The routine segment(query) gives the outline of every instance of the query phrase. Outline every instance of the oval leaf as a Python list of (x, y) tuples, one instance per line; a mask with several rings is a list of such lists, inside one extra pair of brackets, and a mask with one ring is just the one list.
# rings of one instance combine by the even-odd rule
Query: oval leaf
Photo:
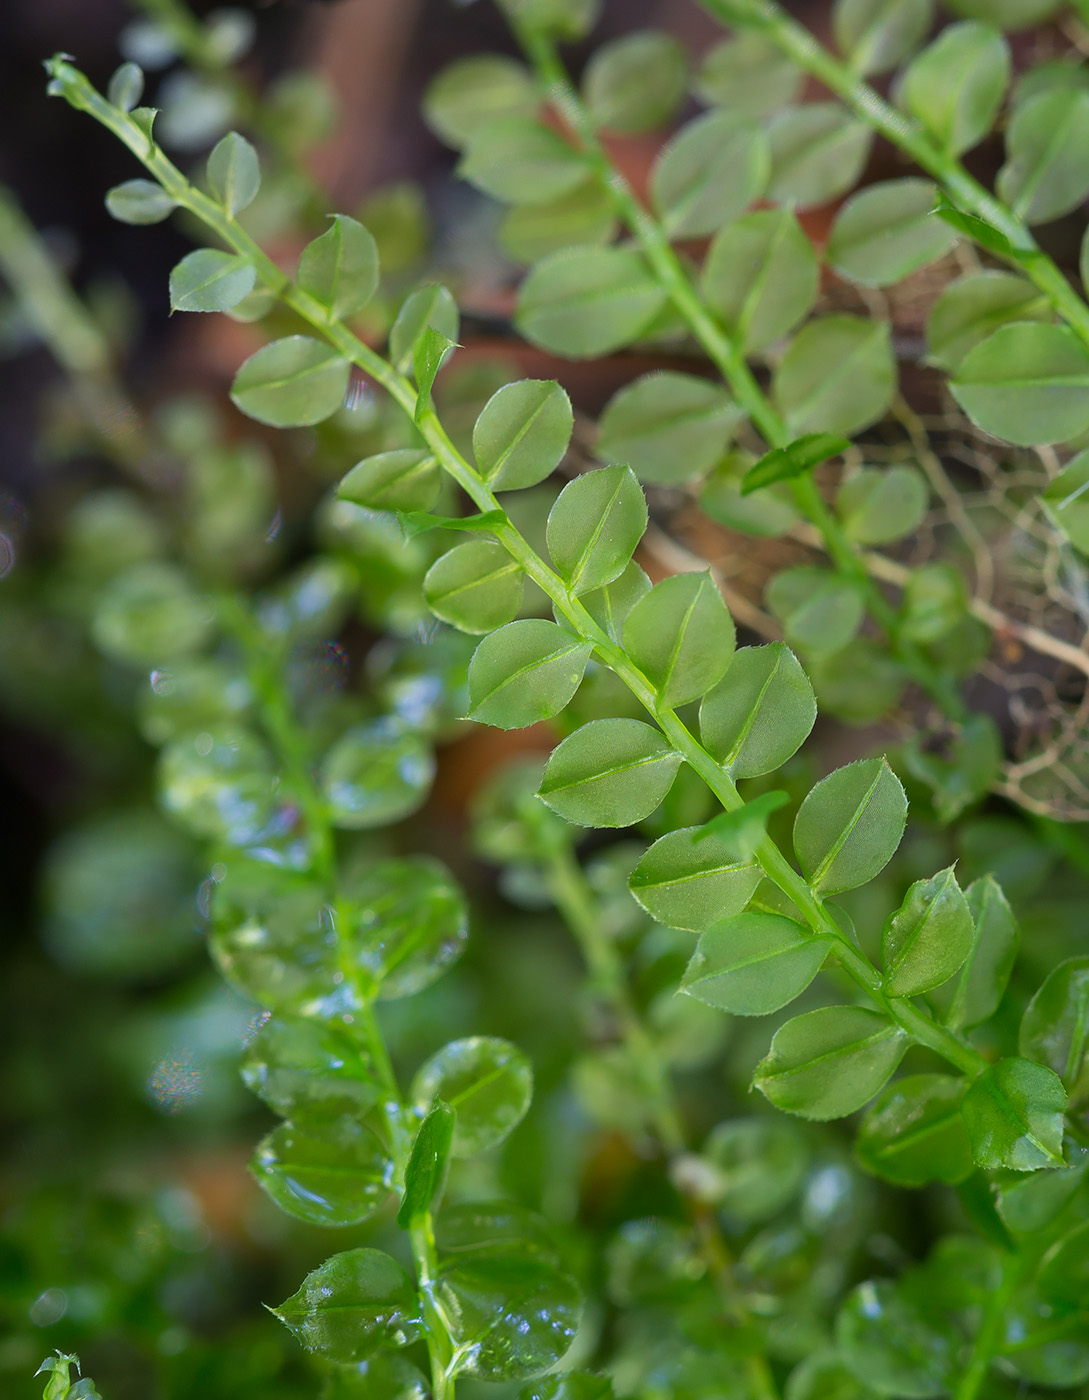
[(925, 1074), (899, 1079), (885, 1089), (871, 1107), (863, 1121), (855, 1146), (861, 1164), (875, 1175), (904, 1187), (919, 1187), (934, 1181), (957, 1185), (973, 1171), (972, 1152), (960, 1110), (966, 1087), (963, 1079), (947, 1075)]
[(240, 256), (211, 249), (200, 249), (186, 256), (171, 272), (169, 283), (170, 302), (173, 310), (200, 312), (225, 311), (239, 302), (253, 290), (256, 279), (256, 271), (252, 262)]
[(714, 110), (685, 125), (664, 147), (651, 171), (651, 198), (667, 235), (672, 239), (708, 237), (743, 212), (761, 193), (770, 174), (770, 154), (765, 133), (742, 117)]
[(549, 807), (577, 825), (601, 827), (626, 827), (644, 819), (659, 805), (671, 787), (682, 759), (659, 731), (635, 719), (600, 719), (581, 726), (551, 753), (538, 794)]
[(710, 753), (727, 768), (735, 779), (752, 777), (775, 771), (795, 753), (812, 729), (818, 711), (811, 684), (793, 653), (781, 642), (761, 646), (743, 648), (735, 654), (724, 678), (703, 698), (699, 717), (701, 740)]
[(452, 1151), (454, 1156), (467, 1157), (499, 1144), (525, 1116), (532, 1098), (533, 1078), (530, 1062), (512, 1043), (498, 1038), (478, 1036), (449, 1043), (423, 1064), (413, 1080), (412, 1096), (419, 1110), (424, 1111), (437, 1099), (449, 1105), (456, 1114)]
[(988, 1067), (970, 1087), (964, 1100), (963, 1113), (976, 1165), (988, 1171), (1004, 1167), (1023, 1172), (1064, 1165), (1062, 1150), (1064, 1113), (1067, 1099), (1061, 1079), (1052, 1070), (1022, 1058), (1005, 1058)]
[(385, 1147), (370, 1129), (352, 1117), (344, 1116), (327, 1121), (315, 1120), (298, 1124), (284, 1123), (260, 1142), (251, 1169), (262, 1188), (285, 1212), (314, 1226), (344, 1227), (364, 1221), (382, 1205), (392, 1188), (393, 1164)]
[(365, 1359), (384, 1346), (401, 1347), (413, 1343), (421, 1334), (420, 1303), (411, 1282), (398, 1263), (382, 1251), (366, 1248), (335, 1254), (317, 1269), (308, 1274), (299, 1291), (272, 1312), (309, 1351), (313, 1351), (336, 1363), (354, 1363)]
[(593, 647), (554, 624), (542, 619), (528, 619), (511, 623), (486, 637), (479, 645), (471, 661), (468, 676), (471, 719), (505, 729), (521, 728), (555, 716), (569, 703), (580, 683)]
[(379, 278), (379, 258), (377, 244), (368, 229), (354, 219), (339, 214), (333, 216), (332, 227), (306, 246), (300, 256), (296, 280), (300, 289), (318, 301), (332, 320), (354, 316), (369, 303), (377, 289)]
[(526, 339), (544, 349), (571, 358), (596, 358), (625, 346), (644, 333), (666, 303), (667, 295), (637, 252), (626, 249), (563, 249), (534, 265), (519, 291), (516, 327)]
[(967, 354), (950, 384), (951, 392), (975, 424), (996, 438), (1027, 446), (1055, 443), (1074, 437), (1089, 427), (1089, 352), (1066, 327), (1019, 322), (1002, 326)]
[(544, 480), (563, 459), (573, 432), (573, 413), (567, 393), (555, 381), (523, 380), (503, 386), (488, 402), (476, 421), (473, 431), (473, 448), (479, 470), (494, 490), (523, 489)]
[(999, 32), (988, 24), (970, 21), (949, 25), (908, 67), (899, 91), (904, 106), (940, 145), (954, 157), (976, 145), (989, 132), (1000, 108), (1009, 83), (1011, 64), (1009, 47)]
[(1070, 958), (1053, 970), (1032, 998), (1022, 1018), (1019, 1036), (1019, 1051), (1023, 1057), (1047, 1066), (1071, 1089), (1077, 1083), (1089, 1045), (1089, 956)]
[(930, 879), (917, 881), (911, 887), (901, 907), (886, 924), (881, 938), (885, 970), (884, 989), (890, 996), (912, 996), (932, 989), (949, 980), (968, 958), (975, 936), (971, 911), (954, 875), (953, 868), (949, 867)]
[(629, 880), (629, 888), (640, 904), (659, 922), (672, 927), (702, 932), (724, 916), (742, 912), (754, 893), (763, 873), (755, 864), (736, 860), (722, 840), (712, 835), (696, 840), (700, 828), (692, 827), (670, 832), (650, 846), (638, 862)]
[(956, 236), (948, 224), (932, 215), (938, 191), (930, 181), (910, 178), (879, 182), (852, 196), (837, 214), (825, 253), (830, 264), (845, 277), (864, 286), (888, 286), (943, 256), (952, 247)]
[(693, 375), (669, 371), (657, 371), (637, 379), (613, 396), (601, 417), (595, 455), (603, 461), (628, 463), (641, 480), (657, 484), (678, 484), (704, 474), (718, 462), (743, 414), (720, 387)]
[(851, 437), (880, 419), (891, 404), (896, 388), (896, 368), (887, 323), (844, 315), (833, 315), (812, 321), (797, 334), (776, 367), (772, 385), (775, 401), (796, 434), (822, 431)]
[(728, 668), (735, 644), (735, 627), (719, 591), (709, 573), (677, 574), (658, 583), (634, 605), (623, 627), (623, 645), (629, 656), (656, 688), (661, 705), (677, 706), (698, 698), (719, 680)]
[(750, 911), (719, 920), (703, 933), (682, 979), (681, 991), (716, 1008), (739, 1015), (766, 1015), (790, 1003), (808, 986), (822, 966), (830, 947), (830, 939), (815, 937), (795, 921), (776, 914)]
[(629, 466), (617, 465), (585, 473), (567, 485), (555, 501), (547, 521), (546, 542), (554, 567), (573, 594), (580, 594), (612, 582), (625, 570), (646, 528), (648, 516), (645, 495)]
[(235, 375), (230, 398), (240, 410), (257, 421), (276, 427), (311, 425), (323, 421), (343, 406), (349, 380), (350, 364), (331, 347), (304, 335), (293, 335), (267, 344), (246, 360)]
[(835, 770), (812, 789), (801, 804), (794, 826), (794, 847), (803, 872), (813, 888), (829, 895), (865, 884), (883, 869), (900, 844), (906, 822), (907, 802), (902, 785), (883, 758), (858, 761)]
[(785, 1023), (774, 1035), (769, 1053), (756, 1068), (754, 1083), (779, 1109), (819, 1121), (843, 1117), (860, 1109), (885, 1085), (908, 1047), (907, 1038), (889, 1017), (861, 1007), (831, 1006), (806, 1013)]
[(516, 616), (522, 602), (524, 578), (521, 568), (502, 546), (488, 541), (474, 540), (457, 546), (439, 558), (424, 577), (424, 594), (431, 611), (442, 620), (468, 633), (483, 634), (502, 627)]
[(819, 288), (819, 263), (813, 247), (790, 208), (756, 211), (726, 226), (713, 240), (703, 267), (701, 283), (704, 296), (741, 349), (748, 354), (764, 348), (788, 333), (812, 309)]

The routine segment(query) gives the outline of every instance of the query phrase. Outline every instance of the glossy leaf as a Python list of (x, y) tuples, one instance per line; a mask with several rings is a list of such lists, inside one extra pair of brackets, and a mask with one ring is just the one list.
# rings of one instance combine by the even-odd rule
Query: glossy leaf
[(519, 1393), (518, 1400), (614, 1400), (614, 1391), (609, 1377), (586, 1371), (553, 1373), (531, 1383)]
[(417, 810), (424, 802), (435, 774), (434, 754), (421, 736), (387, 718), (352, 727), (339, 737), (327, 752), (321, 766), (321, 787), (326, 800), (332, 825), (348, 829), (367, 829), (384, 826)]
[(572, 358), (596, 358), (623, 347), (642, 335), (665, 305), (666, 294), (638, 253), (629, 249), (574, 248), (562, 250), (534, 265), (521, 287), (515, 321), (521, 335), (545, 350)]
[(520, 567), (502, 546), (483, 540), (474, 540), (458, 546), (441, 556), (424, 577), (424, 593), (429, 607), (436, 616), (465, 632), (480, 634), (491, 632), (509, 622), (517, 615), (522, 602), (524, 577)]
[(351, 1366), (339, 1365), (332, 1369), (326, 1377), (320, 1400), (427, 1400), (431, 1387), (419, 1369), (397, 1352), (381, 1351)]
[(755, 30), (741, 30), (736, 36), (719, 43), (708, 52), (694, 82), (694, 90), (702, 101), (748, 117), (763, 118), (789, 106), (799, 93), (803, 80), (800, 70), (767, 38)]
[(1066, 327), (1019, 322), (1002, 326), (967, 354), (949, 385), (955, 397), (976, 424), (995, 437), (1025, 446), (1063, 441), (1076, 435), (1089, 426), (1089, 353)]
[(821, 1121), (843, 1117), (863, 1107), (888, 1081), (908, 1047), (907, 1038), (890, 1018), (876, 1011), (854, 1006), (830, 1006), (806, 1013), (786, 1022), (774, 1035), (769, 1052), (756, 1068), (754, 1083), (776, 1107), (803, 1117)]
[(568, 395), (556, 381), (522, 380), (503, 386), (488, 402), (476, 421), (473, 432), (473, 448), (479, 470), (494, 490), (522, 489), (534, 485), (549, 475), (565, 456), (573, 429), (573, 413)]
[(710, 573), (677, 574), (661, 581), (635, 603), (624, 625), (623, 644), (629, 657), (655, 687), (661, 704), (675, 707), (698, 698), (719, 681), (729, 665), (735, 647), (735, 626)]
[(1001, 887), (990, 874), (975, 881), (966, 891), (966, 899), (974, 922), (974, 939), (968, 959), (955, 978), (929, 992), (927, 999), (946, 1024), (955, 1029), (969, 1029), (986, 1021), (998, 1009), (1016, 957), (1018, 938), (1016, 920)]
[(836, 1344), (853, 1372), (881, 1395), (904, 1397), (943, 1397), (949, 1394), (954, 1362), (952, 1339), (923, 1316), (915, 1302), (890, 1280), (868, 1281), (855, 1289), (837, 1315)]
[(775, 400), (795, 434), (823, 431), (850, 437), (881, 418), (893, 400), (896, 384), (896, 372), (887, 323), (844, 315), (831, 315), (812, 321), (799, 332), (776, 367), (772, 385)]
[(315, 424), (329, 417), (343, 405), (348, 386), (350, 369), (348, 362), (331, 347), (304, 335), (291, 335), (264, 346), (245, 361), (236, 374), (231, 391), (231, 400), (247, 416), (274, 427), (288, 427)]
[(863, 468), (843, 480), (836, 497), (836, 508), (848, 537), (859, 543), (868, 545), (888, 543), (914, 533), (925, 517), (929, 501), (929, 490), (926, 480), (917, 468), (896, 464), (882, 469)]
[(426, 856), (381, 861), (346, 879), (343, 893), (348, 905), (353, 960), (372, 979), (380, 999), (389, 1000), (416, 994), (436, 980), (462, 953), (468, 934), (468, 912), (462, 891), (444, 865)]
[(1046, 297), (1028, 280), (1013, 273), (986, 269), (959, 279), (949, 284), (935, 303), (927, 323), (928, 358), (937, 366), (948, 371), (956, 371), (968, 353), (1000, 326), (1012, 322), (1046, 320), (1051, 314), (1051, 306)]
[(285, 1118), (298, 1113), (303, 1118), (314, 1112), (325, 1113), (330, 1109), (361, 1115), (378, 1102), (382, 1092), (371, 1065), (351, 1035), (335, 1025), (289, 1016), (273, 1016), (265, 1021), (245, 1049), (241, 1072), (247, 1087)]
[(550, 755), (541, 784), (540, 797), (554, 810), (579, 826), (626, 827), (644, 819), (659, 805), (671, 787), (681, 760), (661, 733), (649, 725), (635, 719), (601, 719), (585, 724), (562, 742)]
[(1015, 107), (1006, 134), (1007, 161), (1000, 171), (995, 184), (999, 195), (1020, 219), (1031, 225), (1049, 222), (1077, 207), (1089, 193), (1089, 92), (1081, 89), (1063, 88), (1043, 92)]
[(592, 54), (583, 78), (583, 94), (591, 119), (597, 126), (627, 134), (652, 130), (665, 124), (673, 115), (683, 98), (687, 73), (687, 56), (682, 46), (673, 36), (660, 31), (646, 30), (630, 34), (602, 45)]
[(864, 617), (864, 600), (853, 580), (845, 579), (829, 570), (812, 568), (785, 569), (774, 576), (768, 586), (766, 600), (770, 609), (780, 621), (787, 641), (811, 658), (834, 654), (846, 646), (856, 634)]
[(451, 1042), (422, 1065), (413, 1080), (412, 1096), (421, 1112), (437, 1099), (449, 1105), (456, 1115), (452, 1149), (455, 1156), (468, 1157), (499, 1144), (525, 1116), (532, 1098), (533, 1078), (530, 1063), (512, 1043), (493, 1037), (478, 1036)]
[(1019, 1051), (1023, 1057), (1046, 1066), (1056, 1074), (1071, 1091), (1077, 1084), (1089, 1046), (1089, 957), (1081, 956), (1067, 960), (1051, 971), (1028, 1005), (1022, 1018), (1019, 1036)]
[(1089, 1153), (1083, 1148), (1071, 1147), (1072, 1166), (1043, 1172), (1027, 1174), (1010, 1172), (1001, 1178), (996, 1197), (996, 1208), (1006, 1228), (1017, 1234), (1033, 1235), (1049, 1226), (1066, 1206), (1085, 1180), (1089, 1162)]
[(701, 740), (712, 755), (726, 766), (735, 779), (753, 777), (775, 771), (794, 754), (811, 731), (816, 718), (816, 704), (811, 685), (793, 653), (781, 642), (740, 649), (734, 656), (725, 677), (703, 697), (699, 719)]
[(833, 13), (833, 31), (837, 45), (855, 71), (861, 75), (885, 72), (899, 64), (923, 40), (932, 22), (933, 0), (837, 0)]
[(441, 487), (442, 473), (437, 461), (428, 451), (417, 449), (397, 449), (366, 457), (354, 466), (341, 481), (337, 488), (338, 497), (373, 510), (396, 511), (429, 511), (438, 498)]
[(990, 24), (968, 21), (949, 25), (907, 68), (899, 92), (903, 105), (943, 148), (955, 156), (977, 145), (990, 130), (1009, 85), (1011, 62), (1008, 44)]
[(585, 161), (557, 131), (532, 117), (499, 117), (474, 130), (458, 168), (460, 175), (494, 198), (509, 204), (545, 203), (569, 193), (585, 180), (587, 173)]
[(404, 1229), (409, 1229), (415, 1221), (426, 1215), (441, 1199), (444, 1191), (456, 1121), (455, 1110), (438, 1098), (423, 1118), (413, 1143), (406, 1168), (404, 1192), (397, 1216), (397, 1224)]
[(1083, 451), (1070, 460), (1050, 482), (1040, 497), (1041, 503), (1050, 520), (1083, 555), (1089, 555), (1089, 451)]
[(918, 1187), (934, 1181), (955, 1184), (965, 1179), (973, 1169), (972, 1152), (960, 1110), (966, 1087), (964, 1079), (948, 1075), (927, 1074), (904, 1077), (887, 1086), (866, 1113), (855, 1146), (861, 1164), (876, 1175), (904, 1187)]
[(171, 308), (176, 311), (207, 312), (225, 311), (234, 306), (253, 290), (257, 273), (252, 262), (240, 256), (211, 249), (201, 249), (187, 255), (171, 272), (169, 287)]
[(976, 1165), (988, 1170), (1005, 1167), (1022, 1172), (1062, 1166), (1063, 1115), (1066, 1107), (1066, 1096), (1061, 1079), (1050, 1069), (1025, 1059), (1005, 1058), (988, 1067), (972, 1084), (964, 1100), (963, 1113)]
[(162, 222), (178, 207), (177, 202), (167, 194), (157, 182), (144, 179), (131, 179), (111, 188), (105, 196), (105, 205), (111, 216), (120, 222), (132, 225), (149, 225)]
[(449, 343), (456, 343), (459, 330), (459, 316), (456, 303), (447, 288), (436, 282), (420, 287), (409, 295), (402, 305), (390, 330), (389, 339), (389, 356), (400, 373), (407, 373), (413, 366), (415, 348), (426, 329), (431, 328), (446, 338)]
[(336, 1254), (307, 1276), (298, 1292), (272, 1311), (307, 1349), (337, 1363), (354, 1363), (371, 1356), (382, 1346), (402, 1347), (411, 1344), (421, 1334), (420, 1304), (412, 1284), (402, 1268), (387, 1254), (367, 1247)]
[(710, 245), (700, 278), (704, 298), (722, 320), (729, 334), (747, 354), (764, 348), (788, 333), (813, 307), (818, 292), (819, 270), (817, 255), (790, 208), (783, 208), (753, 212), (722, 228)]
[(548, 551), (557, 572), (573, 593), (580, 594), (610, 583), (625, 570), (645, 530), (648, 520), (646, 498), (630, 467), (619, 465), (585, 473), (568, 484), (557, 498), (548, 517), (546, 536)]
[(276, 812), (277, 777), (270, 753), (251, 733), (237, 726), (187, 735), (166, 745), (160, 755), (158, 777), (160, 800), (164, 809), (185, 829), (201, 838), (233, 847), (250, 846), (269, 834)]
[(804, 991), (823, 965), (831, 945), (829, 939), (815, 937), (795, 921), (776, 914), (751, 911), (720, 919), (703, 933), (682, 980), (681, 990), (707, 1004), (738, 1015), (766, 1015), (788, 1004)]
[(709, 236), (740, 215), (762, 193), (770, 172), (770, 154), (765, 133), (743, 117), (721, 111), (711, 111), (686, 124), (664, 147), (651, 171), (651, 201), (667, 234), (672, 240)]
[(722, 388), (696, 376), (670, 371), (655, 371), (628, 384), (610, 400), (601, 418), (595, 455), (602, 460), (629, 464), (641, 480), (670, 486), (707, 473), (720, 458), (743, 415)]
[(357, 1224), (370, 1217), (387, 1199), (392, 1186), (393, 1164), (385, 1147), (369, 1128), (348, 1115), (328, 1120), (313, 1119), (284, 1123), (261, 1141), (250, 1166), (259, 1184), (276, 1204), (288, 1214), (318, 1227), (342, 1227)]
[(369, 303), (377, 290), (379, 277), (379, 256), (376, 242), (369, 230), (353, 218), (338, 213), (327, 231), (306, 245), (300, 257), (296, 279), (300, 289), (318, 301), (332, 320), (354, 316)]
[(475, 54), (448, 65), (430, 84), (424, 94), (422, 105), (423, 115), (430, 129), (449, 146), (460, 148), (482, 127), (500, 118), (532, 116), (540, 104), (532, 74), (521, 62), (501, 54)]
[(212, 150), (207, 163), (207, 178), (212, 194), (224, 207), (230, 215), (235, 215), (249, 206), (256, 197), (260, 186), (260, 167), (256, 151), (247, 139), (232, 131), (223, 137)]
[(854, 186), (862, 172), (872, 143), (872, 135), (868, 127), (836, 102), (806, 104), (777, 112), (770, 121), (768, 129), (771, 144), (772, 166), (767, 195), (774, 202), (802, 208), (812, 207), (832, 200)]
[(943, 256), (952, 246), (956, 237), (948, 225), (932, 215), (937, 189), (931, 182), (916, 177), (879, 182), (852, 196), (838, 212), (826, 249), (827, 260), (843, 277), (865, 286), (886, 286), (898, 281)]
[(761, 871), (754, 863), (737, 861), (723, 842), (713, 837), (697, 841), (698, 828), (683, 828), (666, 834), (647, 849), (631, 874), (629, 888), (640, 904), (659, 922), (672, 927), (703, 931), (724, 916), (741, 912), (748, 903), (761, 879)]
[(949, 867), (928, 880), (915, 881), (901, 905), (886, 924), (881, 938), (885, 971), (882, 987), (891, 996), (914, 996), (942, 985), (965, 963), (970, 954), (975, 937), (973, 919), (966, 899), (957, 882), (953, 869)]
[(553, 623), (539, 618), (513, 622), (484, 638), (474, 654), (469, 669), (470, 718), (505, 729), (519, 728), (554, 717), (569, 703), (580, 683), (593, 647)]
[(464, 1201), (444, 1206), (435, 1223), (435, 1236), (438, 1252), (445, 1263), (457, 1259), (495, 1257), (505, 1255), (530, 1256), (560, 1266), (563, 1255), (558, 1247), (559, 1233), (553, 1224), (534, 1212), (512, 1201)]
[(834, 771), (815, 786), (801, 804), (794, 826), (795, 851), (804, 873), (813, 888), (829, 895), (865, 884), (883, 869), (900, 844), (906, 820), (907, 802), (902, 785), (884, 759), (875, 758), (851, 763)]

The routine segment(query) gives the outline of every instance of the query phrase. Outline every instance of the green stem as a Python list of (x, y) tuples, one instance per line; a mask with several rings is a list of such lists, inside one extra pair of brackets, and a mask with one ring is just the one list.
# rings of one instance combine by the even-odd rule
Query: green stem
[[(577, 139), (586, 162), (611, 201), (618, 217), (635, 237), (655, 275), (693, 335), (722, 376), (749, 419), (771, 448), (786, 449), (796, 436), (763, 391), (740, 349), (710, 312), (659, 222), (644, 208), (623, 176), (614, 168), (552, 42), (527, 25), (516, 26), (519, 41), (533, 65), (542, 90)], [(840, 573), (851, 579), (864, 595), (870, 614), (888, 638), (893, 651), (907, 671), (949, 717), (961, 723), (969, 713), (953, 681), (930, 663), (914, 645), (901, 638), (897, 614), (877, 582), (871, 577), (864, 560), (829, 509), (810, 474), (790, 482), (797, 507), (819, 531), (826, 551)]]
[(1002, 1255), (1002, 1277), (998, 1287), (987, 1293), (979, 1328), (976, 1332), (968, 1362), (957, 1383), (953, 1400), (977, 1400), (990, 1370), (992, 1362), (1003, 1343), (1007, 1308), (1020, 1283), (1026, 1259), (1013, 1255)]
[(884, 100), (871, 86), (860, 80), (853, 70), (818, 43), (810, 32), (770, 0), (699, 0), (705, 9), (726, 26), (748, 25), (764, 34), (785, 54), (844, 101), (864, 123), (908, 155), (943, 187), (953, 203), (960, 209), (979, 218), (999, 232), (1010, 244), (1007, 260), (1021, 269), (1048, 299), (1055, 311), (1085, 344), (1089, 347), (1089, 307), (1075, 291), (1058, 266), (1042, 251), (1025, 223), (967, 172), (956, 159), (931, 139), (920, 125)]
[[(506, 515), (492, 490), (452, 443), (430, 405), (417, 414), (417, 391), (405, 378), (312, 298), (295, 287), (225, 210), (193, 187), (129, 117), (103, 100), (82, 73), (58, 57), (48, 64), (55, 87), (75, 107), (89, 112), (118, 135), (177, 202), (205, 221), (234, 250), (252, 258), (267, 286), (345, 356), (381, 384), (414, 423), (437, 460), (481, 512)], [(577, 634), (589, 642), (661, 728), (676, 752), (700, 775), (726, 811), (735, 811), (745, 805), (732, 779), (670, 708), (659, 702), (656, 689), (506, 517), (492, 530), (500, 543), (550, 599)], [(817, 895), (768, 836), (756, 850), (756, 859), (770, 879), (792, 899), (815, 934), (832, 939), (838, 959), (853, 979), (906, 1033), (973, 1078), (987, 1066), (984, 1057), (962, 1037), (939, 1025), (906, 1000), (886, 996), (878, 970), (856, 948)]]

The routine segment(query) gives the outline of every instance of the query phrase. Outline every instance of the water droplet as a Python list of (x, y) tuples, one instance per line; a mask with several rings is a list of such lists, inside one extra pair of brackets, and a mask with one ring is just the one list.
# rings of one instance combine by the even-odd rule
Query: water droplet
[(211, 733), (204, 731), (197, 735), (194, 740), (194, 747), (196, 751), (200, 756), (205, 757), (211, 753), (214, 741)]
[(68, 1301), (66, 1292), (60, 1288), (50, 1288), (41, 1293), (29, 1309), (29, 1316), (32, 1323), (39, 1327), (47, 1327), (61, 1320), (67, 1311)]

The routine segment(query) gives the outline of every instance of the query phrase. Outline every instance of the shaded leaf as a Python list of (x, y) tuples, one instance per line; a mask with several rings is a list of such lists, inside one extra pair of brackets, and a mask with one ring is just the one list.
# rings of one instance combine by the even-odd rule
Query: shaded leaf
[(972, 1150), (962, 1118), (961, 1107), (966, 1087), (963, 1079), (947, 1075), (926, 1074), (904, 1077), (887, 1086), (868, 1110), (856, 1142), (856, 1152), (863, 1166), (876, 1175), (903, 1187), (919, 1187), (935, 1180), (953, 1185), (965, 1179), (973, 1169)]
[(900, 1028), (886, 1015), (862, 1007), (832, 1006), (805, 1013), (786, 1022), (774, 1035), (768, 1055), (757, 1066), (753, 1083), (780, 1109), (819, 1121), (843, 1117), (863, 1107), (886, 1083), (909, 1045)]

